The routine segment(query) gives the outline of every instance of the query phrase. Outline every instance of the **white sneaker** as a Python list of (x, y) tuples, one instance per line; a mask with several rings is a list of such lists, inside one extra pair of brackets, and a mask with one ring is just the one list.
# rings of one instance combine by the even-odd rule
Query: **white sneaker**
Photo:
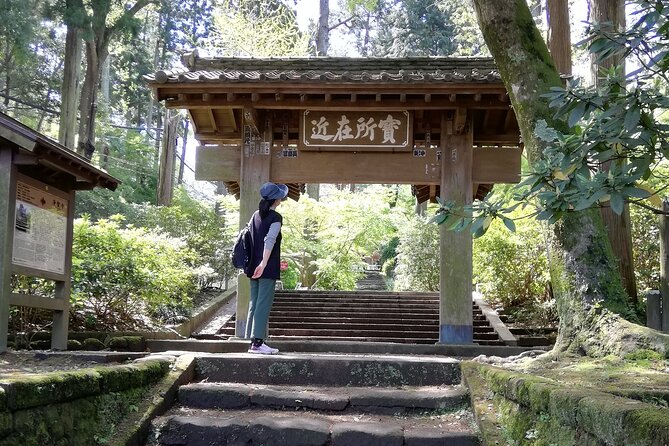
[(252, 346), (248, 349), (248, 353), (260, 354), (269, 355), (276, 354), (280, 351), (279, 350), (274, 348), (271, 348), (264, 343), (257, 347), (253, 346)]

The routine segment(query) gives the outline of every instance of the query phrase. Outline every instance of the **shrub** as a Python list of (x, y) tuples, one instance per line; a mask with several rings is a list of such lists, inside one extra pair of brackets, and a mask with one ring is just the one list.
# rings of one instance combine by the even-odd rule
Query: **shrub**
[(117, 221), (102, 220), (92, 225), (86, 218), (75, 222), (73, 248), (73, 290), (71, 299), (75, 325), (83, 326), (88, 329), (104, 330), (133, 329), (151, 324), (148, 315), (163, 305), (190, 303), (191, 295), (195, 292), (195, 278), (192, 267), (193, 253), (180, 241), (154, 231), (136, 228), (121, 229)]
[(403, 290), (424, 291), (437, 291), (439, 287), (439, 228), (435, 225), (427, 223), (426, 219), (415, 215), (399, 232), (399, 243), (397, 247), (397, 261), (395, 272), (394, 290)]
[(484, 236), (474, 240), (473, 257), (474, 281), (479, 284), (484, 297), (494, 305), (501, 308), (516, 322), (536, 326), (551, 326), (557, 321), (555, 302), (549, 291), (549, 274), (543, 230), (540, 222), (527, 217), (527, 219), (516, 219), (516, 232), (511, 232), (506, 229), (501, 221), (495, 221)]
[(96, 338), (87, 338), (83, 340), (82, 346), (83, 350), (94, 351), (98, 351), (102, 350), (106, 347), (105, 346), (103, 342)]
[(232, 277), (233, 269), (225, 249), (233, 244), (233, 236), (237, 232), (232, 230), (239, 225), (234, 212), (226, 230), (226, 219), (214, 212), (214, 206), (190, 197), (183, 188), (176, 188), (171, 206), (135, 205), (136, 217), (133, 224), (165, 233), (171, 237), (183, 240), (188, 248), (198, 255), (190, 259), (198, 274), (198, 281), (201, 289), (207, 288), (227, 277)]

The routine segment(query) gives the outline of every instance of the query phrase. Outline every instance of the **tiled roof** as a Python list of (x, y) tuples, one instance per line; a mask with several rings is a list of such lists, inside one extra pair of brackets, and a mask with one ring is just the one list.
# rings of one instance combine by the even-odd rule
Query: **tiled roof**
[(196, 53), (188, 53), (181, 60), (187, 68), (168, 71), (160, 71), (145, 78), (153, 83), (244, 82), (311, 82), (382, 83), (409, 82), (431, 83), (438, 82), (456, 82), (499, 83), (501, 78), (492, 58), (415, 57), (405, 58), (353, 58), (331, 57), (295, 58), (200, 58)]

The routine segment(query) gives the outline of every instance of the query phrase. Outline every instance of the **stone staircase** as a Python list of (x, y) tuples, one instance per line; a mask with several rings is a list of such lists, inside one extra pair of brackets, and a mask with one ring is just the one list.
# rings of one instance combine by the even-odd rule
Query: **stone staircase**
[(356, 289), (364, 291), (387, 291), (388, 289), (387, 284), (382, 273), (377, 270), (366, 270), (365, 275), (362, 279), (358, 280), (356, 284)]
[[(366, 291), (349, 292), (339, 291), (305, 291), (285, 290), (276, 292), (275, 301), (270, 315), (269, 328), (269, 340), (321, 340), (386, 342), (416, 344), (435, 344), (438, 340), (439, 314), (439, 294), (433, 293)], [(504, 345), (477, 305), (473, 302), (474, 342), (480, 345)], [(216, 332), (219, 339), (234, 336), (234, 317)]]
[(457, 360), (441, 356), (405, 356), (338, 354), (312, 354), (284, 353), (272, 356), (258, 356), (244, 353), (202, 355), (196, 359), (195, 382), (179, 387), (177, 404), (163, 416), (154, 420), (148, 446), (188, 445), (193, 446), (242, 445), (284, 446), (428, 446), (436, 445), (471, 446), (480, 444), (477, 436), (466, 390), (461, 384), (460, 364)]

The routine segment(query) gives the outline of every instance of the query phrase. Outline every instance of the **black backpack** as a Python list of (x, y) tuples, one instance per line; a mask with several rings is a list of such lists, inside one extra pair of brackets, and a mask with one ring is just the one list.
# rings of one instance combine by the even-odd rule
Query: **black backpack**
[(249, 266), (253, 253), (253, 247), (251, 231), (251, 225), (255, 214), (251, 219), (248, 224), (243, 227), (239, 232), (231, 254), (232, 263), (235, 268), (246, 270)]

